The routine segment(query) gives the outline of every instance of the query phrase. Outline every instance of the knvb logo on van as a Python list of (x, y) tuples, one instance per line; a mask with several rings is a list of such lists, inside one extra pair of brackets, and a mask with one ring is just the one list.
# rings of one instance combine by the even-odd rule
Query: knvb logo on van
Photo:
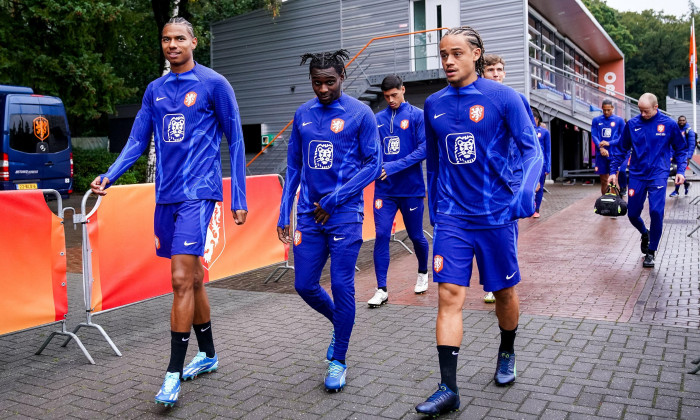
[(40, 116), (33, 120), (33, 126), (34, 134), (40, 141), (44, 141), (49, 135), (49, 124), (46, 118)]
[(185, 96), (184, 103), (187, 107), (190, 107), (195, 104), (197, 96), (197, 93), (193, 91), (189, 91)]
[(225, 213), (222, 202), (217, 202), (214, 209), (209, 225), (208, 225), (203, 258), (204, 262), (204, 267), (209, 271), (223, 253), (226, 243), (225, 228), (224, 219)]

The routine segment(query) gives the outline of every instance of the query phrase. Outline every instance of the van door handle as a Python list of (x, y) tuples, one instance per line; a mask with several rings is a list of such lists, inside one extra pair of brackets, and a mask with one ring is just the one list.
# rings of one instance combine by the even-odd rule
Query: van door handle
[(44, 165), (47, 166), (52, 166), (55, 164), (51, 161), (46, 162)]

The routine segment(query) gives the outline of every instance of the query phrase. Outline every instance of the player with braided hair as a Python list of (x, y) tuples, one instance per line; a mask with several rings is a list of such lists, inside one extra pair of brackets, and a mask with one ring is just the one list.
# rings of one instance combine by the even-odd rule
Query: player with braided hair
[[(415, 409), (421, 414), (436, 415), (458, 409), (460, 405), (456, 379), (457, 361), (463, 334), (462, 310), (472, 271), (472, 260), (476, 258), (481, 283), (487, 292), (493, 292), (496, 298), (496, 312), (501, 334), (494, 382), (499, 386), (511, 384), (516, 377), (514, 343), (518, 322), (519, 304), (515, 286), (520, 280), (517, 256), (517, 219), (531, 216), (534, 212), (534, 194), (543, 163), (542, 153), (531, 121), (522, 99), (516, 91), (498, 82), (481, 77), (484, 73), (484, 45), (477, 31), (469, 27), (449, 29), (440, 42), (440, 55), (448, 86), (426, 99), (424, 110), (430, 219), (434, 227), (433, 280), (438, 283), (438, 308), (436, 335), (441, 381), (436, 392)], [(522, 157), (521, 187), (515, 192), (512, 188), (513, 171), (508, 167), (509, 149), (514, 141)]]
[[(381, 174), (381, 152), (376, 118), (368, 106), (342, 92), (342, 83), (345, 77), (344, 60), (348, 58), (347, 50), (338, 51), (303, 55), (301, 64), (309, 63), (310, 80), (316, 97), (299, 107), (295, 114), (288, 149), (286, 178), (277, 228), (278, 238), (285, 244), (293, 243), (295, 266), (295, 288), (305, 302), (328, 319), (333, 324), (333, 334), (325, 357), (329, 362), (324, 383), (327, 390), (337, 392), (345, 386), (347, 373), (346, 354), (355, 318), (355, 302), (354, 271), (362, 240), (363, 202), (363, 189)], [(330, 269), (332, 298), (319, 284), (322, 270), (330, 255)], [(298, 185), (301, 185), (297, 211), (297, 229), (290, 235), (290, 214)]]

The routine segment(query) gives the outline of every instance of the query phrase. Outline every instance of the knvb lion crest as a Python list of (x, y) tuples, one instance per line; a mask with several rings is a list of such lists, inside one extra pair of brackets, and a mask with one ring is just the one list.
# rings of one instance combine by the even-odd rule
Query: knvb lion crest
[(438, 273), (442, 270), (444, 266), (444, 262), (443, 257), (439, 255), (435, 255), (434, 258), (433, 264), (433, 268), (436, 273)]
[(40, 141), (44, 141), (49, 135), (49, 124), (46, 118), (40, 116), (33, 120), (33, 128), (34, 134)]
[(333, 162), (333, 144), (328, 141), (324, 141), (312, 140), (309, 144), (309, 152), (308, 156), (309, 162), (309, 167), (315, 169), (331, 169)]
[(401, 120), (400, 127), (404, 130), (408, 129), (409, 125), (409, 120), (407, 119)]
[(209, 225), (208, 225), (203, 258), (205, 267), (208, 271), (215, 263), (223, 253), (226, 243), (224, 219), (225, 213), (223, 206), (223, 202), (217, 202), (214, 209)]
[(376, 199), (375, 202), (375, 208), (378, 210), (382, 208), (383, 206), (383, 200), (381, 199)]
[(468, 132), (466, 133), (459, 133), (449, 134), (446, 138), (448, 157), (451, 163), (456, 164), (472, 164), (476, 159), (476, 145), (474, 135)]
[(189, 91), (185, 96), (184, 103), (187, 107), (190, 107), (196, 103), (197, 95), (197, 93), (193, 91)]
[(475, 105), (470, 108), (469, 112), (469, 116), (472, 121), (476, 123), (477, 123), (483, 119), (484, 115), (484, 107), (480, 105)]
[(293, 242), (295, 246), (299, 246), (301, 244), (302, 240), (302, 234), (299, 230), (295, 230), (293, 237)]
[(665, 130), (665, 126), (663, 124), (659, 124), (657, 127), (657, 131), (660, 133), (663, 133)]
[(338, 118), (331, 120), (330, 130), (337, 134), (342, 131), (344, 127), (344, 120), (339, 118)]
[(163, 140), (166, 142), (180, 142), (184, 140), (185, 134), (185, 118), (183, 114), (168, 114), (164, 116), (163, 123)]

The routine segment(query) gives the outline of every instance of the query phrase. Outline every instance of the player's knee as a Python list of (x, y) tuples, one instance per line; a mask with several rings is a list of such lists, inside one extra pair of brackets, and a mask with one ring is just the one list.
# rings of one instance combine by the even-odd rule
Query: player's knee
[(497, 303), (507, 304), (516, 300), (517, 300), (517, 294), (514, 287), (510, 287), (493, 292)]
[(448, 283), (439, 283), (438, 288), (438, 292), (439, 304), (441, 308), (447, 309), (451, 308), (453, 309), (457, 308), (461, 311), (464, 295), (463, 291), (461, 290), (462, 286), (457, 285)]
[(378, 242), (387, 242), (390, 240), (391, 234), (391, 230), (389, 229), (390, 230), (380, 229), (382, 230), (377, 230), (375, 231), (376, 235), (375, 243)]
[(187, 276), (184, 271), (174, 271), (172, 274), (171, 284), (172, 283), (173, 292), (178, 295), (187, 293), (193, 290), (194, 286), (194, 278), (191, 276)]
[(295, 289), (298, 294), (303, 297), (306, 296), (311, 296), (315, 295), (320, 287), (318, 284), (300, 283), (295, 283)]

